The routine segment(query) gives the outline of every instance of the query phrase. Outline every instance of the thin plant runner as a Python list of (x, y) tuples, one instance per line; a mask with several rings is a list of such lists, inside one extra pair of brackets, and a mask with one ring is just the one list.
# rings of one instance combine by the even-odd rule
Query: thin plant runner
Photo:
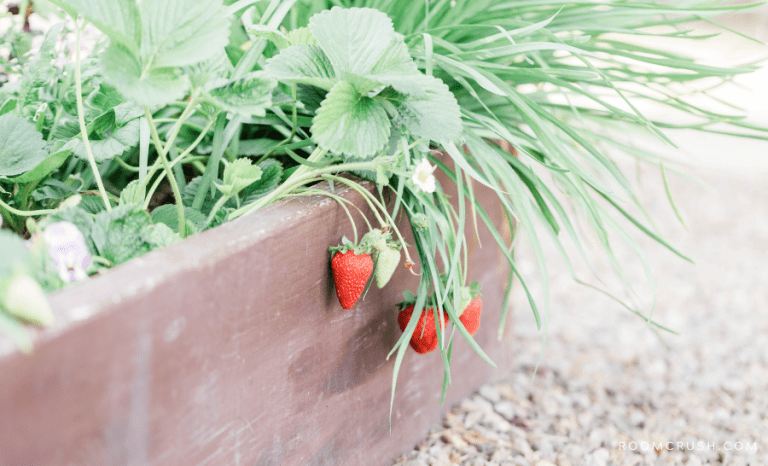
[[(548, 319), (548, 275), (541, 242), (550, 241), (562, 252), (569, 271), (579, 282), (561, 243), (567, 238), (587, 261), (582, 228), (594, 237), (628, 289), (632, 289), (609, 241), (617, 236), (643, 254), (625, 225), (631, 225), (685, 259), (673, 246), (664, 241), (618, 166), (616, 150), (666, 172), (672, 164), (655, 153), (628, 145), (622, 136), (632, 130), (670, 142), (662, 129), (689, 128), (767, 140), (766, 131), (740, 116), (695, 105), (677, 90), (703, 79), (726, 82), (757, 67), (753, 63), (729, 68), (700, 63), (676, 52), (637, 45), (637, 37), (662, 36), (669, 42), (702, 38), (681, 26), (685, 22), (752, 7), (701, 0), (666, 6), (650, 0), (612, 0), (600, 3), (514, 2), (475, 0), (426, 2), (344, 1), (327, 2), (187, 0), (52, 0), (75, 21), (75, 53), (61, 69), (54, 66), (63, 26), (51, 27), (34, 56), (15, 56), (13, 81), (0, 87), (0, 255), (0, 329), (26, 351), (32, 349), (23, 320), (49, 325), (53, 318), (43, 294), (287, 198), (324, 193), (347, 207), (347, 201), (314, 186), (320, 182), (350, 187), (368, 202), (379, 225), (337, 255), (366, 262), (336, 288), (344, 308), (355, 306), (361, 281), (385, 286), (398, 263), (420, 276), (418, 290), (397, 318), (403, 333), (389, 356), (395, 355), (392, 402), (400, 364), (409, 345), (438, 352), (445, 370), (442, 397), (449, 386), (452, 342), (460, 334), (478, 354), (492, 364), (472, 336), (477, 330), (483, 303), (467, 276), (468, 239), (485, 223), (511, 269), (498, 333), (503, 331), (511, 282), (517, 277), (545, 336)], [(512, 248), (473, 195), (480, 184), (497, 193), (512, 232), (522, 228), (538, 262), (544, 294), (534, 299), (515, 263)], [(105, 34), (92, 56), (83, 56), (81, 40), (86, 23)], [(647, 118), (638, 109), (638, 102), (652, 102), (671, 111), (669, 120)], [(414, 244), (407, 245), (394, 219), (408, 217)], [(626, 306), (654, 329), (668, 330), (653, 319), (653, 309), (643, 311)], [(438, 171), (449, 181), (444, 186), (436, 180)]]

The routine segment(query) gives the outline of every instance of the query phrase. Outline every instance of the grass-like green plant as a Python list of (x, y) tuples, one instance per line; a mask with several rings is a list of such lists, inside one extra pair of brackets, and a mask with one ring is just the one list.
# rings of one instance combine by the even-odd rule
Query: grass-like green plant
[[(461, 285), (461, 278), (450, 268), (447, 280), (441, 280), (433, 258), (436, 250), (449, 265), (457, 261), (456, 243), (466, 236), (464, 220), (481, 218), (493, 233), (512, 270), (509, 286), (516, 275), (529, 299), (537, 324), (546, 331), (548, 316), (548, 275), (541, 244), (548, 239), (556, 245), (575, 279), (586, 284), (574, 273), (562, 242), (568, 237), (587, 261), (583, 239), (575, 226), (576, 217), (590, 227), (619, 276), (631, 289), (608, 238), (619, 237), (637, 251), (652, 282), (645, 258), (622, 218), (682, 258), (690, 260), (662, 238), (613, 158), (617, 151), (664, 170), (665, 157), (628, 145), (619, 131), (637, 131), (674, 145), (662, 130), (679, 127), (767, 140), (765, 129), (748, 123), (744, 115), (719, 113), (688, 102), (693, 93), (684, 85), (708, 79), (712, 83), (706, 91), (756, 69), (757, 63), (747, 63), (735, 68), (701, 63), (674, 51), (675, 42), (706, 39), (714, 36), (697, 34), (690, 22), (711, 20), (716, 15), (748, 8), (757, 4), (732, 6), (718, 1), (687, 2), (683, 7), (654, 1), (564, 2), (541, 0), (500, 2), (492, 1), (457, 1), (398, 2), (373, 0), (360, 2), (316, 2), (297, 4), (298, 15), (291, 15), (283, 25), (290, 30), (304, 24), (304, 18), (334, 5), (371, 7), (388, 13), (421, 70), (444, 81), (458, 100), (462, 113), (462, 145), (443, 145), (455, 164), (453, 170), (432, 159), (456, 181), (459, 191), (472, 201), (471, 183), (481, 183), (496, 190), (508, 217), (527, 233), (526, 238), (536, 257), (544, 292), (538, 300), (529, 294), (526, 279), (518, 273), (511, 250), (478, 204), (471, 213), (452, 213), (441, 197), (431, 202), (410, 200), (412, 209), (433, 204), (439, 207), (428, 212), (434, 219), (435, 210), (443, 212), (441, 235), (416, 235), (423, 273), (419, 296), (433, 290), (440, 296)], [(667, 109), (685, 123), (649, 120), (636, 107), (650, 101)], [(450, 343), (439, 342), (446, 371), (443, 395), (450, 380)], [(407, 329), (398, 343), (393, 388), (410, 333)], [(641, 45), (646, 37), (667, 37), (672, 45), (663, 49)], [(670, 330), (653, 320), (653, 307), (645, 313), (626, 306), (657, 329)], [(498, 330), (500, 336), (506, 319), (508, 289)], [(501, 141), (514, 147), (519, 157), (512, 156)], [(456, 303), (444, 302), (450, 314)]]
[[(642, 45), (644, 37), (664, 37), (671, 41), (705, 39), (687, 24), (754, 5), (729, 6), (717, 1), (693, 0), (680, 7), (648, 0), (558, 2), (542, 0), (500, 2), (487, 0), (367, 1), (141, 0), (52, 0), (74, 18), (83, 17), (77, 28), (76, 56), (62, 71), (48, 66), (60, 29), (51, 29), (38, 55), (24, 64), (24, 77), (0, 89), (0, 136), (9, 143), (0, 146), (0, 208), (6, 227), (23, 234), (63, 219), (79, 227), (100, 266), (116, 264), (289, 197), (319, 194), (312, 185), (323, 180), (356, 189), (370, 204), (378, 222), (403, 242), (395, 220), (402, 211), (410, 218), (421, 275), (413, 316), (432, 306), (439, 322), (444, 308), (453, 324), (451, 333), (437, 332), (444, 370), (443, 399), (451, 380), (450, 364), (455, 332), (463, 336), (480, 356), (493, 364), (460, 322), (463, 289), (467, 284), (467, 239), (484, 222), (511, 268), (498, 331), (503, 332), (510, 289), (516, 276), (528, 297), (537, 324), (546, 337), (549, 287), (541, 242), (552, 241), (579, 282), (562, 242), (571, 240), (585, 261), (588, 257), (576, 223), (587, 225), (627, 287), (631, 288), (608, 239), (618, 237), (644, 255), (626, 227), (629, 223), (684, 259), (688, 258), (663, 239), (614, 159), (617, 151), (664, 170), (665, 158), (627, 144), (615, 129), (638, 131), (672, 144), (663, 129), (686, 128), (765, 139), (765, 129), (749, 124), (743, 115), (722, 114), (689, 102), (682, 90), (688, 83), (711, 80), (713, 87), (757, 68), (752, 62), (732, 69), (701, 63), (672, 51)], [(481, 184), (497, 193), (512, 230), (522, 228), (537, 260), (544, 294), (535, 300), (517, 267), (511, 248), (472, 193)], [(410, 179), (423, 159), (438, 167), (455, 185), (459, 200), (455, 209), (439, 184), (432, 193)], [(45, 261), (26, 258), (6, 268), (9, 276), (30, 268), (48, 291), (60, 286)], [(80, 57), (80, 34), (86, 22), (92, 22), (109, 39), (97, 47), (98, 57)], [(399, 370), (418, 319), (413, 318), (392, 350), (395, 360), (392, 384), (392, 404)], [(637, 108), (650, 101), (688, 119), (678, 124), (646, 118)], [(666, 330), (652, 314), (627, 307), (655, 329)], [(342, 173), (350, 173), (378, 185), (373, 193)], [(75, 207), (61, 200), (81, 193), (90, 194)], [(13, 322), (3, 317), (3, 329), (21, 338)], [(166, 200), (158, 196), (165, 181), (171, 194)], [(0, 236), (0, 248), (19, 242)], [(384, 190), (391, 192), (394, 203), (384, 202)], [(45, 216), (39, 225), (22, 219)]]

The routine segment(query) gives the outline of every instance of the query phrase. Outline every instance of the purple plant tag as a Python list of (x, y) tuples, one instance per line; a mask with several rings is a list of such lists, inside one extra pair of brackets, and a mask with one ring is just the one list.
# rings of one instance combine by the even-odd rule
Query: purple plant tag
[(50, 224), (43, 232), (43, 239), (47, 245), (49, 254), (53, 261), (60, 278), (66, 283), (83, 280), (88, 277), (85, 271), (91, 259), (82, 234), (74, 224), (66, 221)]

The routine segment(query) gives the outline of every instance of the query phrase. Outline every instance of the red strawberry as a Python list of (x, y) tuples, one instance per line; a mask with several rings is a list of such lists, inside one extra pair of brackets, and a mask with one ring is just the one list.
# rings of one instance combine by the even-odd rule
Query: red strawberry
[(475, 299), (471, 300), (461, 315), (460, 320), (470, 335), (476, 334), (479, 328), (482, 309), (482, 299), (478, 295)]
[(342, 247), (331, 248), (335, 253), (332, 258), (331, 264), (336, 292), (338, 298), (341, 305), (344, 309), (351, 309), (360, 297), (365, 289), (367, 283), (373, 272), (373, 262), (371, 256), (366, 252), (362, 251), (358, 251), (356, 247), (344, 237)]
[[(429, 308), (422, 312), (416, 327), (410, 341), (411, 346), (418, 354), (425, 354), (436, 349), (438, 344), (438, 340), (433, 308)], [(412, 304), (401, 311), (398, 316), (398, 322), (402, 332), (404, 331), (410, 320), (414, 309)]]

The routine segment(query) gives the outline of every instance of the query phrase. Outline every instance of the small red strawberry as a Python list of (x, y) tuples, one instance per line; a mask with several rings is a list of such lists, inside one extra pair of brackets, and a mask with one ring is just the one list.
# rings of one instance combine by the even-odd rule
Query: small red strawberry
[(482, 309), (482, 300), (480, 296), (480, 288), (478, 282), (472, 282), (470, 289), (465, 287), (462, 291), (462, 301), (467, 303), (459, 318), (461, 322), (467, 330), (470, 335), (475, 335), (479, 328)]
[(470, 335), (475, 335), (479, 328), (482, 309), (482, 300), (480, 296), (470, 301), (470, 302), (461, 315), (460, 320)]
[[(436, 349), (438, 344), (438, 340), (433, 308), (423, 310), (410, 341), (410, 345), (418, 354), (425, 354)], [(398, 322), (402, 332), (404, 331), (410, 320), (415, 307), (411, 305), (403, 309), (398, 316)]]
[(343, 238), (341, 246), (331, 247), (330, 250), (333, 254), (331, 264), (337, 296), (341, 305), (345, 309), (351, 309), (360, 297), (365, 289), (367, 283), (373, 272), (373, 262), (369, 252), (350, 242), (347, 238)]

